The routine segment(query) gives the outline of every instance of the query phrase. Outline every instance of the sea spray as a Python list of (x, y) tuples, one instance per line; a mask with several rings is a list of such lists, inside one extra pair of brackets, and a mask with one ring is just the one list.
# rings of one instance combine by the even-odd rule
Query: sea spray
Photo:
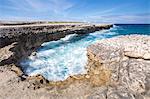
[(47, 42), (42, 44), (41, 46), (34, 55), (30, 55), (27, 59), (22, 61), (21, 64), (22, 67), (25, 73), (31, 76), (34, 75), (38, 74), (42, 74), (46, 79), (53, 81), (57, 81), (64, 80), (71, 75), (84, 74), (86, 73), (86, 71), (85, 67), (87, 63), (87, 55), (86, 57), (87, 49), (86, 51), (87, 46), (88, 46), (94, 43), (99, 40), (116, 36), (120, 35), (133, 34), (133, 29), (135, 33), (148, 34), (150, 34), (148, 29), (147, 28), (139, 26), (140, 28), (137, 29), (137, 26), (135, 27), (123, 25), (124, 26), (118, 26), (118, 25), (108, 30), (104, 30), (88, 34), (82, 35), (72, 34), (60, 39), (61, 40)]

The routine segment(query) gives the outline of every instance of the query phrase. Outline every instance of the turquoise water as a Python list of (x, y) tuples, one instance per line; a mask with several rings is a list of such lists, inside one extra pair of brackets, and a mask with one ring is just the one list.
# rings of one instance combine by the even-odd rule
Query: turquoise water
[(104, 39), (106, 38), (110, 38), (115, 36), (133, 34), (143, 34), (150, 35), (150, 25), (114, 25), (114, 27), (108, 30), (104, 30), (84, 35), (71, 34), (71, 35), (66, 36), (66, 37), (56, 41), (52, 41), (43, 43), (39, 49), (37, 51), (36, 55), (32, 56), (34, 55), (29, 56), (28, 59), (22, 61), (21, 64), (22, 67), (25, 73), (31, 76), (33, 75), (40, 74), (41, 74), (46, 78), (51, 81), (56, 81), (65, 80), (68, 76), (72, 75), (81, 74), (85, 74), (86, 72), (85, 65), (86, 67), (87, 61), (87, 55), (86, 57), (87, 52), (86, 49), (89, 45), (94, 43), (98, 40)]

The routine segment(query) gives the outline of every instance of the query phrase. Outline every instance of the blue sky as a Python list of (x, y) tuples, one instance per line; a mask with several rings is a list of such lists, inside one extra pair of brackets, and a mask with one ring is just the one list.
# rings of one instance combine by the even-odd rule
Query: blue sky
[(150, 0), (0, 0), (0, 20), (40, 20), (59, 21), (79, 21), (90, 22), (109, 23), (150, 23)]

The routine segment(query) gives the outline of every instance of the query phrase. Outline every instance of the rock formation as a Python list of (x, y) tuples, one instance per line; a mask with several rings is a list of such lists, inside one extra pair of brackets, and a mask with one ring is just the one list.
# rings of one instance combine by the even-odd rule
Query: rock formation
[[(14, 42), (17, 42), (23, 39), (28, 39), (30, 40), (32, 38), (34, 40), (40, 39), (41, 42), (46, 42), (52, 40), (57, 40), (61, 38), (66, 36), (66, 35), (75, 33), (80, 34), (90, 33), (93, 32), (104, 29), (108, 29), (114, 25), (101, 25), (83, 24), (79, 24), (75, 23), (77, 24), (39, 24), (23, 25), (5, 26), (0, 26), (0, 47), (3, 47)], [(34, 42), (36, 42), (35, 40)]]
[[(125, 36), (117, 37), (109, 39), (101, 40), (97, 43), (88, 47), (88, 52), (89, 62), (88, 69), (89, 67), (89, 72), (93, 71), (98, 73), (102, 75), (104, 71), (106, 71), (105, 75), (111, 75), (109, 79), (102, 78), (106, 80), (107, 80), (108, 85), (107, 94), (107, 98), (110, 99), (146, 99), (150, 98), (150, 38), (149, 36), (135, 35), (131, 35), (129, 36)], [(98, 80), (103, 81), (100, 77), (100, 75)]]
[[(70, 30), (66, 29), (57, 33), (51, 33), (47, 34), (42, 32), (40, 33), (22, 34), (23, 32), (18, 36), (16, 35), (10, 36), (11, 31), (1, 36), (1, 41), (3, 38), (3, 42), (7, 42), (7, 38), (12, 39), (12, 41), (5, 44), (0, 49), (0, 81), (1, 79), (0, 86), (0, 98), (3, 99), (9, 98), (16, 99), (39, 99), (37, 98), (44, 99), (78, 99), (76, 98), (83, 99), (150, 99), (150, 40), (150, 36), (142, 35), (132, 35), (116, 37), (108, 39), (104, 39), (99, 41), (98, 40), (96, 44), (90, 45), (87, 49), (88, 63), (86, 67), (88, 71), (86, 75), (76, 75), (68, 77), (65, 81), (54, 82), (50, 82), (46, 80), (43, 76), (39, 75), (29, 77), (22, 72), (21, 69), (17, 63), (19, 59), (26, 57), (32, 53), (38, 47), (44, 42), (48, 40), (56, 40), (70, 33), (80, 33), (78, 34), (86, 33), (106, 28), (110, 28), (110, 26), (101, 27), (93, 29), (93, 31), (90, 27), (84, 26), (86, 27), (75, 28)], [(13, 30), (16, 31), (16, 29)]]
[(87, 33), (89, 33), (104, 29), (108, 29), (112, 27), (114, 25), (101, 25), (83, 24), (37, 24), (35, 25), (25, 25), (7, 26), (0, 26), (0, 48), (3, 48), (14, 43), (15, 43), (13, 48), (9, 49), (13, 52), (13, 55), (6, 60), (0, 61), (0, 65), (9, 64), (13, 63), (17, 64), (19, 63), (21, 59), (27, 58), (32, 52), (36, 51), (36, 49), (40, 47), (42, 43), (54, 40), (59, 40), (59, 39), (64, 37), (67, 35), (76, 33), (81, 35)]

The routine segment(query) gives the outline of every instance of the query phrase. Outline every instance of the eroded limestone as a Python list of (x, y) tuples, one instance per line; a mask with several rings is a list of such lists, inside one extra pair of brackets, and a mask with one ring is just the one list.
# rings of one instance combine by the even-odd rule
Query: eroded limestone
[[(113, 99), (111, 98), (120, 99), (125, 98), (132, 99), (137, 98), (135, 99), (140, 99), (149, 97), (150, 99), (150, 93), (149, 95), (150, 88), (147, 86), (149, 86), (150, 72), (149, 65), (150, 67), (150, 61), (149, 59), (150, 55), (149, 49), (150, 51), (150, 38), (149, 36), (139, 35), (131, 35), (129, 36), (122, 36), (109, 39), (101, 40), (97, 43), (88, 47), (88, 55), (90, 59), (90, 64), (92, 61), (92, 65), (90, 65), (89, 70), (95, 70), (95, 68), (101, 67), (109, 69), (111, 72), (111, 76), (108, 81), (110, 81), (107, 93), (108, 99)], [(102, 73), (104, 72), (99, 72)]]
[(13, 65), (0, 67), (0, 78), (3, 82), (0, 82), (0, 98), (6, 98), (4, 97), (19, 99), (21, 96), (23, 99), (30, 98), (35, 99), (39, 98), (70, 99), (70, 98), (75, 99), (79, 98), (80, 99), (137, 99), (150, 99), (150, 67), (149, 69), (150, 63), (149, 57), (150, 51), (149, 53), (150, 47), (150, 37), (142, 35), (132, 35), (128, 36), (122, 36), (98, 41), (96, 44), (89, 46), (87, 50), (88, 52), (88, 63), (87, 67), (88, 73), (84, 75), (75, 75), (70, 77), (64, 81), (54, 82), (50, 82), (48, 81), (40, 75), (32, 77), (26, 77), (24, 81), (21, 81), (20, 77), (19, 77), (13, 72), (19, 70)]

